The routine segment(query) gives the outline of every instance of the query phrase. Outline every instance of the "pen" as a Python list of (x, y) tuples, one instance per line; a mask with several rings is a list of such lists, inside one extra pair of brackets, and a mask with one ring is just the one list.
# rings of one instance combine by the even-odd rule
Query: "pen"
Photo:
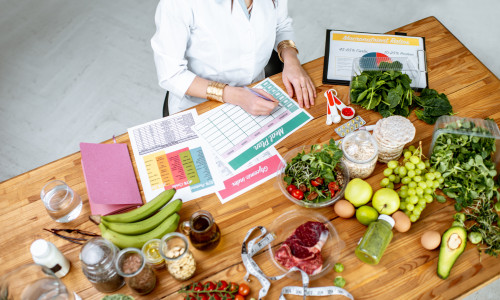
[[(254, 94), (255, 95), (263, 99), (268, 101), (275, 102), (275, 101), (264, 96), (250, 88), (246, 86), (244, 88), (248, 90)], [(280, 106), (281, 108), (281, 104), (278, 100), (278, 106)]]

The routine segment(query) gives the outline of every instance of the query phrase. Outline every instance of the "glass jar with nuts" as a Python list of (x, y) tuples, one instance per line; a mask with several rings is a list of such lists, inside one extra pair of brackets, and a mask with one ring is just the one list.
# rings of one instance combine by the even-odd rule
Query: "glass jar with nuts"
[(177, 232), (167, 233), (161, 240), (160, 247), (160, 254), (165, 260), (169, 273), (176, 279), (182, 281), (190, 279), (194, 274), (196, 270), (196, 262), (189, 248), (188, 240), (186, 236)]

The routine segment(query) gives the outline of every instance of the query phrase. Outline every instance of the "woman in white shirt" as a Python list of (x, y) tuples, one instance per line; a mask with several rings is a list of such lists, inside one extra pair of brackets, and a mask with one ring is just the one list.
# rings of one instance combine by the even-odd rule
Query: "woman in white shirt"
[(268, 115), (279, 103), (263, 90), (255, 89), (260, 94), (275, 101), (267, 101), (255, 95), (243, 87), (264, 78), (264, 68), (275, 48), (284, 64), (282, 75), (283, 82), (290, 97), (296, 96), (300, 106), (308, 108), (313, 105), (316, 92), (312, 81), (301, 65), (297, 57), (298, 51), (293, 42), (294, 36), (291, 19), (288, 15), (287, 0), (161, 0), (158, 5), (155, 17), (157, 31), (151, 40), (160, 86), (169, 91), (169, 112), (173, 113), (186, 109), (207, 100), (213, 100), (238, 105), (250, 114), (257, 115)]

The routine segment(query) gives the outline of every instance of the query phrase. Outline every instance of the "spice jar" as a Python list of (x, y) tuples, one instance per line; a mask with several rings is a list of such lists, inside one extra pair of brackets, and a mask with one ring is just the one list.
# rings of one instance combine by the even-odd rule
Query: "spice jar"
[(82, 272), (98, 291), (107, 293), (116, 291), (124, 285), (123, 277), (118, 274), (115, 267), (116, 256), (118, 252), (118, 248), (113, 244), (107, 240), (101, 237), (96, 237), (87, 241), (83, 246), (80, 253), (80, 259), (82, 263)]
[(151, 292), (155, 288), (157, 279), (155, 273), (150, 265), (146, 264), (146, 260), (141, 250), (134, 248), (125, 248), (118, 253), (117, 258), (115, 262), (115, 266), (118, 273), (125, 278), (126, 285), (135, 292), (141, 295), (145, 295)]
[(364, 179), (371, 175), (375, 168), (378, 157), (378, 148), (377, 143), (371, 134), (366, 131), (356, 131), (348, 134), (342, 141), (342, 150), (344, 155), (342, 161), (349, 171), (350, 178), (359, 178)]
[(145, 258), (147, 264), (148, 264), (154, 269), (161, 269), (165, 267), (165, 261), (163, 257), (161, 256), (160, 251), (160, 246), (161, 240), (159, 239), (153, 239), (148, 241), (144, 244), (142, 248), (142, 252)]
[(394, 219), (387, 215), (381, 214), (376, 221), (370, 223), (364, 235), (355, 250), (355, 255), (362, 261), (369, 264), (378, 264), (389, 243), (392, 239), (393, 235), (392, 229), (395, 223)]
[(188, 240), (186, 236), (180, 233), (174, 232), (166, 234), (161, 240), (160, 247), (160, 254), (165, 260), (169, 272), (175, 279), (183, 281), (189, 279), (194, 275), (196, 268), (196, 262), (189, 248)]

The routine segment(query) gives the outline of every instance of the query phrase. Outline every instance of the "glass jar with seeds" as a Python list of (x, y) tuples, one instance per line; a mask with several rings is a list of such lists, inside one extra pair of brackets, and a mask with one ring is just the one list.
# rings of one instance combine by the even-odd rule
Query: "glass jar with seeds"
[(160, 245), (160, 254), (165, 260), (169, 273), (176, 279), (182, 281), (190, 279), (194, 274), (196, 270), (196, 262), (189, 248), (188, 240), (186, 236), (177, 232), (171, 232), (162, 237)]
[(371, 134), (367, 131), (356, 131), (351, 133), (350, 133), (343, 139), (342, 144), (343, 157), (342, 161), (348, 169), (351, 178), (359, 178), (364, 179), (371, 175), (375, 168), (378, 157), (378, 147), (377, 143)]

